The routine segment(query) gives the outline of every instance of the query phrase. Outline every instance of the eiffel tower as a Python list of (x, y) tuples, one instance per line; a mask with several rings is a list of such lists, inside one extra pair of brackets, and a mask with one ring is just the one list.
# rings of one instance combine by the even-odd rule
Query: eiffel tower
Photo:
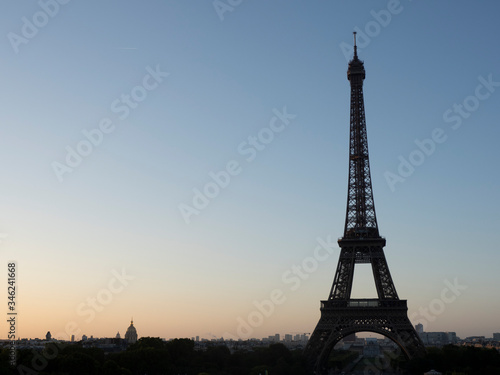
[[(368, 147), (363, 95), (363, 81), (365, 77), (364, 63), (357, 56), (356, 35), (354, 31), (354, 57), (349, 63), (347, 75), (351, 88), (350, 119), (349, 170), (347, 205), (344, 235), (338, 241), (341, 251), (335, 276), (328, 300), (321, 301), (321, 317), (305, 349), (305, 354), (314, 368), (316, 374), (325, 374), (329, 356), (336, 343), (346, 336), (357, 332), (366, 331), (378, 333), (394, 341), (409, 359), (425, 352), (423, 344), (407, 316), (407, 300), (399, 300), (383, 250), (387, 240), (380, 236), (376, 218), (369, 163)], [(351, 294), (355, 264), (371, 263), (378, 299), (352, 299)]]

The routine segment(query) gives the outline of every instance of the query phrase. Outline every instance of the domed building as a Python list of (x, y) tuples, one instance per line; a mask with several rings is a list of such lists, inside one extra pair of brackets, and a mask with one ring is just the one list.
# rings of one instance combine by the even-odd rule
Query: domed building
[(127, 330), (125, 334), (125, 340), (126, 340), (128, 344), (132, 344), (136, 342), (138, 338), (137, 332), (136, 329), (133, 324), (133, 320), (132, 318), (131, 323)]

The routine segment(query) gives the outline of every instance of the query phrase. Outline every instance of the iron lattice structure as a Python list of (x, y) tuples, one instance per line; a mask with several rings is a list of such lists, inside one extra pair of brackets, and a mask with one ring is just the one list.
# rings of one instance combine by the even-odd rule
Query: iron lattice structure
[[(354, 57), (349, 63), (347, 75), (351, 87), (349, 165), (348, 192), (344, 235), (338, 242), (341, 249), (339, 260), (329, 298), (325, 301), (321, 301), (321, 317), (305, 349), (305, 353), (314, 368), (316, 374), (325, 374), (329, 355), (336, 343), (346, 336), (356, 332), (369, 331), (381, 334), (393, 340), (409, 359), (425, 352), (423, 344), (408, 318), (406, 300), (399, 299), (389, 270), (383, 249), (387, 241), (379, 235), (374, 203), (370, 171), (368, 147), (363, 95), (363, 81), (365, 77), (364, 63), (357, 56), (356, 40), (354, 42)], [(355, 264), (371, 263), (378, 299), (351, 299), (351, 294)]]

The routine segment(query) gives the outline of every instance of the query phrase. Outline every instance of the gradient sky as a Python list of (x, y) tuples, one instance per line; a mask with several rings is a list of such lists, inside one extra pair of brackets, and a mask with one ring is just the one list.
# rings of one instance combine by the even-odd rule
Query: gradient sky
[[(498, 44), (500, 3), (493, 1), (366, 1), (362, 2), (246, 0), (217, 12), (212, 1), (70, 1), (66, 3), (4, 1), (0, 6), (0, 161), (0, 218), (2, 277), (6, 284), (8, 260), (18, 262), (18, 337), (43, 337), (49, 329), (54, 337), (63, 338), (65, 330), (102, 337), (124, 334), (132, 316), (140, 336), (179, 337), (229, 337), (245, 331), (251, 338), (275, 334), (312, 332), (319, 318), (319, 301), (328, 297), (337, 263), (339, 247), (317, 264), (311, 260), (319, 238), (334, 241), (343, 234), (348, 170), (349, 88), (346, 73), (353, 30), (358, 30), (358, 53), (366, 68), (364, 91), (374, 193), (380, 233), (388, 239), (385, 252), (399, 296), (407, 300), (412, 323), (423, 321), (427, 331), (455, 331), (461, 337), (499, 332), (499, 168), (500, 54)], [(210, 174), (225, 170), (228, 163), (238, 167), (228, 184), (186, 223), (178, 206), (193, 205), (194, 189), (203, 191), (213, 180)], [(53, 163), (65, 163), (69, 148), (75, 150), (89, 132), (108, 120), (108, 134), (59, 182)], [(374, 286), (369, 267), (357, 267), (353, 297), (374, 297)], [(270, 120), (285, 108), (291, 118), (281, 132), (269, 132)], [(386, 179), (412, 157), (417, 165), (392, 185)], [(251, 158), (249, 138), (261, 134), (269, 142)], [(133, 92), (142, 101), (126, 114), (121, 99)], [(416, 144), (438, 133), (440, 142), (427, 143), (427, 155)], [(146, 77), (149, 69), (161, 71), (158, 84)], [(307, 267), (302, 280), (294, 273), (297, 266)], [(255, 327), (241, 328), (251, 318)], [(259, 303), (268, 316), (258, 315)], [(130, 275), (121, 283), (115, 275)], [(150, 91), (140, 88), (145, 78)], [(6, 286), (1, 295), (7, 307)], [(276, 303), (260, 303), (273, 297)], [(7, 337), (6, 324), (0, 337)]]

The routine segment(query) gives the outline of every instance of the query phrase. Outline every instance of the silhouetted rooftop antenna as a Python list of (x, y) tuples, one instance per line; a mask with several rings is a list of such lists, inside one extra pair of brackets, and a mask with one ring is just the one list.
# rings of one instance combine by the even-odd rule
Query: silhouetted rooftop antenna
[(354, 54), (353, 58), (356, 59), (357, 59), (357, 53), (356, 38), (356, 32), (353, 32), (354, 40)]

